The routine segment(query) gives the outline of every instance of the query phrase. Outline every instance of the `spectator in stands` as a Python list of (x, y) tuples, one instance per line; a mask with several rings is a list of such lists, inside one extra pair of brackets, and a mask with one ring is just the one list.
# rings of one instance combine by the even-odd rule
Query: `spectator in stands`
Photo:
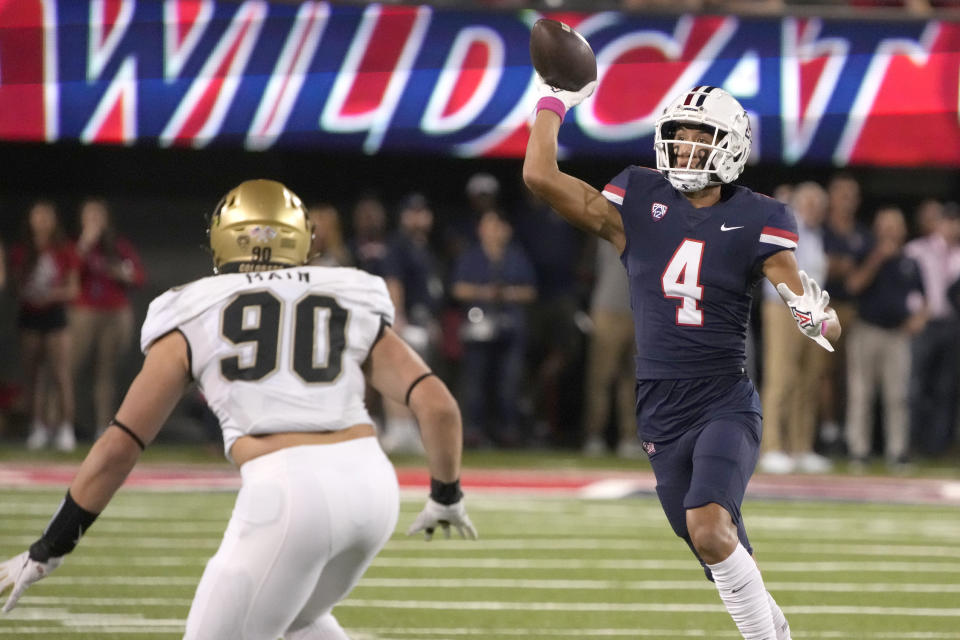
[(79, 216), (80, 234), (75, 246), (80, 268), (80, 291), (70, 310), (70, 325), (74, 379), (78, 380), (93, 353), (93, 398), (96, 423), (93, 431), (98, 436), (108, 425), (117, 407), (116, 380), (117, 369), (134, 336), (134, 317), (128, 293), (131, 288), (143, 285), (145, 276), (139, 256), (131, 243), (116, 233), (106, 200), (98, 198), (88, 198), (81, 204)]
[(309, 208), (307, 213), (309, 221), (313, 226), (313, 234), (312, 238), (309, 264), (316, 266), (350, 266), (352, 262), (349, 251), (344, 242), (339, 211), (330, 203), (320, 203)]
[(926, 456), (942, 455), (948, 451), (953, 441), (960, 384), (960, 320), (955, 310), (948, 300), (948, 289), (960, 276), (960, 210), (952, 203), (945, 207), (934, 201), (925, 201), (918, 212), (925, 211), (924, 217), (937, 217), (933, 231), (908, 243), (904, 253), (915, 260), (920, 267), (923, 280), (928, 318), (925, 328), (915, 336), (912, 346), (912, 372), (910, 394), (912, 443), (915, 450)]
[(464, 211), (447, 222), (443, 231), (444, 235), (444, 251), (448, 260), (455, 262), (463, 253), (467, 249), (477, 241), (476, 232), (477, 224), (480, 217), (484, 212), (490, 209), (500, 208), (500, 182), (494, 175), (480, 171), (470, 176), (465, 185), (465, 193), (467, 205)]
[[(827, 352), (798, 332), (794, 320), (784, 308), (780, 296), (769, 282), (764, 282), (762, 312), (764, 373), (762, 390), (763, 420), (763, 435), (759, 468), (768, 473), (789, 473), (795, 470), (807, 473), (823, 473), (831, 469), (830, 460), (814, 452), (818, 411), (818, 395)], [(828, 199), (826, 191), (815, 182), (806, 182), (796, 186), (791, 195), (790, 203), (797, 217), (799, 235), (796, 257), (799, 267), (817, 282), (822, 282), (826, 273), (826, 257), (823, 246), (823, 224), (826, 216)]]
[[(841, 327), (851, 327), (856, 316), (856, 302), (846, 288), (846, 280), (857, 264), (864, 256), (868, 246), (869, 232), (857, 222), (857, 212), (861, 203), (860, 185), (850, 173), (841, 172), (834, 175), (828, 185), (828, 197), (829, 205), (827, 223), (824, 232), (824, 249), (827, 255), (827, 275), (824, 287), (831, 295), (831, 306), (836, 310)], [(847, 393), (846, 330), (838, 340), (834, 341), (835, 352), (827, 359), (820, 395), (821, 423), (821, 437), (831, 447), (839, 446), (842, 435), (841, 422), (845, 412)]]
[(581, 297), (587, 277), (582, 274), (591, 270), (585, 264), (585, 236), (555, 213), (544, 201), (536, 197), (524, 186), (524, 200), (515, 215), (517, 238), (533, 264), (538, 289), (537, 302), (530, 310), (530, 343), (528, 349), (528, 365), (532, 374), (537, 425), (536, 434), (539, 439), (549, 438), (556, 444), (577, 445), (580, 438), (580, 427), (569, 417), (582, 414), (583, 365), (584, 335), (578, 325), (578, 316), (584, 322), (588, 318), (581, 310)]
[[(434, 223), (434, 214), (427, 200), (422, 194), (414, 193), (407, 196), (401, 206), (398, 229), (390, 244), (384, 268), (384, 276), (395, 310), (394, 330), (432, 367), (440, 335), (438, 317), (443, 299), (443, 280), (439, 263), (430, 245), (431, 234)], [(423, 453), (423, 447), (417, 425), (411, 412), (401, 404), (385, 400), (386, 432), (381, 442), (386, 452)]]
[(939, 200), (932, 198), (924, 199), (918, 206), (914, 214), (914, 222), (916, 229), (916, 235), (919, 237), (926, 237), (939, 232), (939, 228), (944, 215), (944, 204)]
[[(27, 445), (30, 450), (42, 449), (51, 443), (59, 450), (68, 451), (75, 449), (75, 436), (73, 422), (75, 408), (74, 387), (70, 359), (71, 348), (66, 306), (79, 293), (79, 271), (74, 247), (66, 238), (59, 221), (55, 205), (47, 200), (39, 200), (30, 208), (21, 241), (10, 250), (11, 283), (20, 305), (18, 324), (20, 331), (20, 356), (25, 376), (25, 396), (28, 402), (31, 422)], [(46, 422), (43, 374), (46, 368), (53, 386), (56, 399), (56, 414), (52, 421), (55, 430)]]
[(357, 267), (372, 274), (382, 276), (387, 253), (386, 233), (387, 223), (386, 212), (383, 204), (377, 196), (372, 194), (366, 194), (361, 197), (354, 206), (352, 218), (353, 236), (350, 251), (356, 263)]
[[(477, 230), (479, 242), (465, 252), (454, 268), (452, 296), (466, 309), (466, 318), (461, 331), (465, 349), (461, 375), (465, 430), (465, 443), (471, 446), (482, 446), (491, 441), (504, 445), (518, 444), (521, 440), (518, 418), (518, 404), (527, 336), (525, 306), (536, 299), (537, 292), (533, 267), (519, 244), (511, 243), (512, 227), (500, 211), (491, 209), (481, 215)], [(494, 404), (498, 410), (495, 422), (489, 420), (487, 409), (490, 397), (496, 398)]]
[(906, 465), (909, 445), (908, 390), (910, 382), (910, 339), (923, 328), (925, 313), (922, 278), (919, 265), (902, 251), (908, 230), (902, 211), (898, 207), (884, 206), (877, 211), (873, 225), (874, 242), (867, 256), (847, 277), (847, 290), (858, 298), (858, 318), (848, 331), (848, 386), (849, 392), (846, 431), (848, 449), (854, 468), (863, 468), (872, 450), (872, 410), (877, 387), (881, 387), (886, 459), (891, 468), (898, 469)]
[(583, 448), (584, 455), (595, 456), (603, 454), (607, 449), (604, 434), (609, 420), (612, 394), (616, 401), (616, 420), (618, 427), (617, 455), (624, 458), (636, 458), (644, 453), (638, 437), (635, 410), (635, 342), (633, 316), (631, 312), (627, 274), (616, 249), (609, 242), (597, 240), (596, 275), (590, 306), (590, 316), (593, 327), (588, 348), (585, 393), (585, 424), (586, 438)]
[(469, 206), (473, 216), (473, 223), (477, 222), (482, 214), (491, 209), (499, 206), (500, 184), (496, 177), (489, 173), (481, 172), (472, 175), (467, 181), (465, 190)]

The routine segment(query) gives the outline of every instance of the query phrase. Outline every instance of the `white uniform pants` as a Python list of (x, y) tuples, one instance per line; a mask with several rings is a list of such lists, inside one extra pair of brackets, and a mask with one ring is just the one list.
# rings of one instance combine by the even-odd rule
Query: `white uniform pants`
[(220, 548), (206, 566), (189, 613), (184, 640), (340, 640), (348, 638), (331, 614), (333, 607), (349, 593), (395, 529), (400, 508), (396, 473), (374, 437), (333, 444), (286, 448), (249, 461), (241, 467), (242, 486)]

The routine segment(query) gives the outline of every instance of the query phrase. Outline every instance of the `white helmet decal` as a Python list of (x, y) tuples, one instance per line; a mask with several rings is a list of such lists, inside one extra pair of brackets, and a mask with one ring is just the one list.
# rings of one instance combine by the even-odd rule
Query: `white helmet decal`
[[(742, 172), (751, 151), (751, 129), (747, 113), (735, 98), (720, 88), (708, 86), (699, 86), (675, 98), (664, 110), (663, 114), (656, 122), (654, 144), (658, 169), (665, 175), (674, 187), (683, 192), (699, 191), (707, 186), (733, 182)], [(713, 129), (713, 139), (711, 143), (694, 142), (672, 143), (676, 130), (681, 123)], [(693, 146), (685, 167), (676, 167), (672, 161), (677, 157), (676, 146), (686, 144)], [(700, 152), (707, 152), (706, 160), (701, 167), (693, 166), (694, 157), (703, 157)]]

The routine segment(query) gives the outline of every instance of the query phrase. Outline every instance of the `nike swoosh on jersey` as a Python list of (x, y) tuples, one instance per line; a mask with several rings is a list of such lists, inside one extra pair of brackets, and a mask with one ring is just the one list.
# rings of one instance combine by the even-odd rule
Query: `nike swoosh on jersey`
[(721, 226), (721, 231), (727, 231), (740, 229), (744, 228), (743, 226), (739, 226), (727, 227), (723, 222)]

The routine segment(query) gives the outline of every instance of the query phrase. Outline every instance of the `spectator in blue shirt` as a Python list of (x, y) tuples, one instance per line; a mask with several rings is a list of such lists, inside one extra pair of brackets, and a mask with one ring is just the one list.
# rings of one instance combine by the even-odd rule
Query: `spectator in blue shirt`
[(356, 267), (375, 275), (382, 276), (387, 252), (386, 235), (387, 220), (384, 205), (376, 195), (366, 194), (357, 201), (352, 211), (352, 240), (349, 246), (349, 251), (355, 261)]
[(846, 430), (847, 445), (853, 464), (861, 468), (872, 450), (872, 410), (876, 389), (880, 388), (883, 401), (883, 416), (886, 460), (894, 469), (902, 467), (907, 461), (909, 442), (908, 393), (911, 365), (910, 338), (923, 328), (926, 316), (923, 283), (919, 264), (903, 252), (907, 231), (903, 213), (898, 207), (886, 206), (878, 210), (873, 224), (874, 242), (868, 255), (850, 274), (846, 280), (847, 290), (858, 298), (858, 318), (848, 333), (848, 387), (849, 393)]
[[(464, 410), (465, 437), (468, 444), (481, 445), (490, 440), (498, 444), (510, 445), (520, 443), (521, 431), (518, 422), (518, 405), (527, 337), (526, 305), (534, 301), (537, 295), (536, 282), (532, 265), (521, 247), (511, 242), (512, 227), (500, 211), (490, 209), (481, 215), (477, 228), (478, 242), (464, 253), (456, 264), (452, 281), (453, 296), (467, 311), (461, 334), (464, 345), (464, 355), (462, 367), (462, 406)], [(490, 404), (497, 408), (496, 422), (490, 424), (487, 408)]]
[(578, 325), (578, 318), (587, 319), (581, 308), (586, 280), (584, 274), (589, 272), (584, 234), (561, 218), (545, 203), (523, 187), (524, 199), (515, 216), (517, 239), (525, 249), (534, 267), (538, 288), (538, 302), (530, 311), (531, 340), (528, 351), (528, 361), (536, 394), (535, 401), (538, 437), (551, 439), (554, 444), (574, 444), (579, 438), (578, 425), (569, 416), (581, 414), (584, 335)]

